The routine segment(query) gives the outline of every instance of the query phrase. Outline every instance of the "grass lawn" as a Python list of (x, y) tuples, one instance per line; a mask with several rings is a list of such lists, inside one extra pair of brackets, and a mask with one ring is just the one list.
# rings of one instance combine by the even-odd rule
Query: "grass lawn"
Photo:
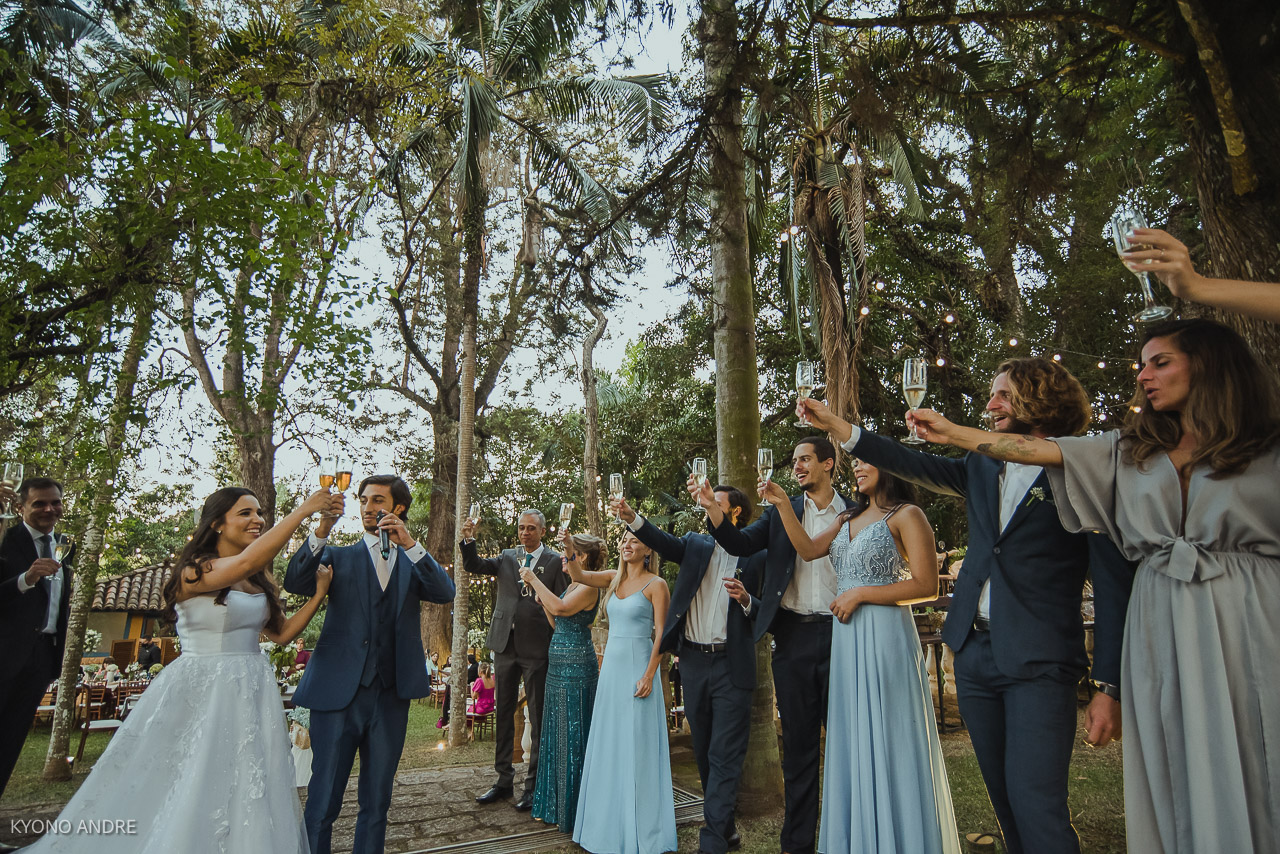
[[(1097, 752), (1080, 744), (1074, 754), (1071, 773), (1070, 806), (1085, 854), (1122, 854), (1125, 850), (1121, 752), (1118, 744)], [(106, 746), (109, 734), (91, 735), (72, 781), (49, 784), (40, 778), (48, 743), (49, 728), (42, 728), (29, 735), (15, 772), (0, 802), (0, 809), (36, 804), (63, 804), (72, 796)], [(434, 726), (440, 709), (414, 702), (411, 706), (406, 744), (401, 763), (401, 770), (453, 766), (487, 766), (493, 761), (493, 735), (459, 748), (437, 749), (445, 734)], [(942, 740), (959, 832), (990, 831), (997, 827), (966, 732), (944, 734)], [(738, 824), (744, 840), (743, 854), (777, 854), (781, 815), (744, 819)], [(697, 775), (691, 759), (674, 764), (673, 775), (681, 786), (697, 790)], [(681, 851), (697, 851), (697, 827), (680, 828)], [(79, 733), (73, 736), (72, 749), (78, 744)]]

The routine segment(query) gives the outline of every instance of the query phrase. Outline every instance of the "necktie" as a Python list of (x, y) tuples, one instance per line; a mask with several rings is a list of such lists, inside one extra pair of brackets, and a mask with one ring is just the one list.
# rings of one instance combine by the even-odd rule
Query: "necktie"
[(52, 536), (49, 534), (45, 534), (38, 538), (38, 557), (43, 558), (52, 558), (52, 553), (51, 548)]
[(380, 549), (375, 552), (375, 567), (380, 586), (385, 591), (388, 585), (391, 572), (390, 566), (388, 561), (382, 557)]
[[(53, 577), (45, 576), (40, 579), (40, 586), (48, 601), (45, 624), (42, 630), (48, 634), (56, 632), (59, 608), (59, 603), (55, 598), (54, 594)], [(39, 558), (53, 558), (51, 545), (52, 537), (49, 533), (37, 538), (37, 550)]]
[(533, 557), (532, 553), (526, 553), (524, 563), (524, 565), (526, 568), (531, 566)]

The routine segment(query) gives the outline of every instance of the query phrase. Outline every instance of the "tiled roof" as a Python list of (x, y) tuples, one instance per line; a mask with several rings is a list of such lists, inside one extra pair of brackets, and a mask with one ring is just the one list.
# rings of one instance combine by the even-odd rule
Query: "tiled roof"
[(97, 581), (92, 606), (93, 611), (120, 611), (160, 613), (163, 609), (163, 588), (171, 569), (168, 564), (156, 564), (113, 578)]

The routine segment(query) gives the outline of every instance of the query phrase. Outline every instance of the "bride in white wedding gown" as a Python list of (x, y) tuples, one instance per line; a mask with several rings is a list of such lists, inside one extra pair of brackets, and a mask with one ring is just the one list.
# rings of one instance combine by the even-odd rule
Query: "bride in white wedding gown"
[(165, 598), (182, 643), (182, 654), (162, 671), (143, 694), (83, 784), (42, 839), (24, 851), (36, 854), (87, 852), (94, 854), (285, 854), (308, 851), (280, 697), (273, 668), (259, 646), (260, 634), (278, 643), (289, 643), (303, 630), (325, 596), (332, 576), (326, 567), (318, 574), (316, 595), (287, 620), (268, 568), (303, 519), (329, 507), (334, 496), (321, 490), (266, 533), (256, 497), (247, 488), (231, 487), (216, 491), (205, 503), (197, 530), (176, 566), (181, 568), (165, 587)]

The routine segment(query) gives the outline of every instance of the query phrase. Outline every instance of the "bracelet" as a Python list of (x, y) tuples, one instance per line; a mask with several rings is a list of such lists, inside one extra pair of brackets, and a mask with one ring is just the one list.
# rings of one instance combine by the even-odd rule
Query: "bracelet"
[(1110, 697), (1118, 703), (1121, 699), (1121, 694), (1119, 686), (1111, 683), (1102, 682), (1094, 680), (1093, 683), (1100, 692)]
[(572, 562), (576, 561), (577, 558), (576, 553), (565, 557), (565, 561)]

